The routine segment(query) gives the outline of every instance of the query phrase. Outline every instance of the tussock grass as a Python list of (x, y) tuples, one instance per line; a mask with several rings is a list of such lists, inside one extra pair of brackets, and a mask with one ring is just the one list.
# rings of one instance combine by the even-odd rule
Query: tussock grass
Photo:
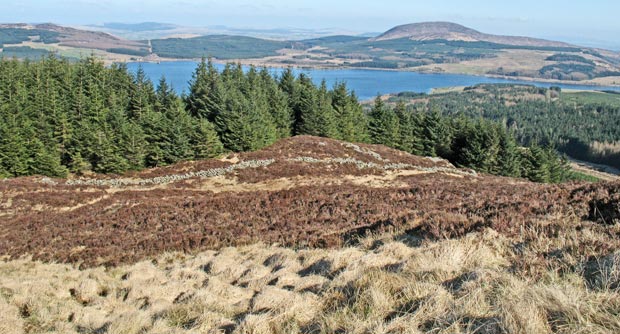
[(568, 229), (549, 236), (536, 229), (526, 230), (513, 239), (486, 228), (457, 239), (423, 240), (402, 233), (370, 236), (347, 248), (299, 250), (259, 244), (194, 254), (166, 253), (152, 260), (125, 266), (109, 268), (98, 267), (81, 270), (69, 265), (47, 264), (26, 259), (0, 262), (0, 333), (267, 333), (620, 333), (620, 253), (592, 258), (586, 249), (577, 247), (598, 236), (592, 231), (580, 233)]

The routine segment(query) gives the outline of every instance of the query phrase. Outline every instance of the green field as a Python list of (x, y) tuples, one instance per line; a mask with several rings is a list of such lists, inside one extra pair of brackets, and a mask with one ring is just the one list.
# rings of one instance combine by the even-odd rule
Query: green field
[(620, 93), (594, 92), (590, 92), (581, 91), (577, 92), (564, 92), (562, 95), (562, 100), (566, 102), (583, 103), (587, 103), (608, 104), (620, 106)]

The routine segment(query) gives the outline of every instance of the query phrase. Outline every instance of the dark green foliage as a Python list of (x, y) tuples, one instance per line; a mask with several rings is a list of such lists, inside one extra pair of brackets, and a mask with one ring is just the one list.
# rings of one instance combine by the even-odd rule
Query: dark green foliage
[(440, 115), (437, 110), (433, 108), (430, 113), (425, 114), (422, 121), (422, 155), (434, 157), (438, 155), (442, 151), (442, 147), (448, 142), (445, 139), (445, 128)]
[(351, 142), (367, 142), (369, 138), (367, 127), (367, 121), (362, 108), (358, 102), (357, 98), (353, 92), (349, 92), (344, 82), (336, 83), (331, 94), (331, 98), (333, 110), (335, 117), (336, 129), (337, 131), (336, 138)]
[(369, 61), (365, 61), (353, 63), (350, 64), (350, 66), (355, 67), (372, 68), (393, 69), (399, 69), (399, 64), (397, 61), (383, 60), (378, 59), (380, 60)]
[(337, 135), (335, 114), (330, 96), (324, 81), (323, 81), (318, 91), (308, 76), (302, 75), (300, 78), (300, 86), (299, 109), (300, 123), (297, 124), (298, 134), (312, 135), (326, 137), (336, 137)]
[(223, 106), (223, 111), (216, 116), (215, 123), (225, 148), (237, 152), (242, 151), (257, 150), (273, 143), (277, 138), (277, 130), (274, 122), (265, 106), (260, 104), (250, 96), (246, 96), (241, 90), (228, 91)]
[(89, 171), (104, 173), (116, 173), (169, 164), (184, 160), (211, 158), (227, 150), (242, 151), (257, 150), (293, 134), (308, 134), (358, 142), (371, 142), (397, 148), (411, 153), (445, 157), (458, 165), (489, 173), (510, 176), (522, 175), (539, 182), (560, 182), (574, 176), (567, 172), (566, 161), (559, 158), (553, 148), (534, 146), (529, 149), (520, 149), (509, 130), (498, 123), (461, 117), (452, 120), (440, 114), (446, 104), (434, 102), (424, 106), (406, 107), (402, 102), (393, 110), (378, 96), (369, 114), (365, 114), (354, 93), (349, 91), (344, 83), (338, 83), (330, 91), (324, 82), (317, 87), (306, 75), (294, 76), (291, 70), (287, 70), (277, 79), (266, 69), (250, 68), (245, 72), (239, 64), (228, 64), (220, 73), (205, 58), (198, 66), (190, 83), (189, 94), (181, 99), (163, 77), (155, 88), (141, 68), (132, 76), (124, 65), (105, 66), (94, 58), (87, 58), (74, 63), (50, 55), (38, 62), (0, 60), (0, 176), (5, 177), (35, 174), (62, 177), (68, 172), (79, 173)]
[(592, 65), (594, 66), (596, 64), (591, 60), (590, 60), (578, 55), (568, 54), (556, 54), (546, 58), (545, 60), (550, 61), (567, 62), (565, 61), (577, 62)]
[(399, 120), (394, 110), (386, 107), (380, 96), (377, 96), (373, 106), (369, 114), (369, 129), (370, 139), (373, 144), (380, 144), (392, 147), (397, 147), (399, 140)]
[(29, 41), (31, 37), (37, 37), (38, 35), (39, 40), (46, 44), (51, 43), (55, 43), (59, 42), (58, 38), (60, 35), (59, 33), (47, 30), (35, 29), (6, 28), (0, 28), (0, 47), (4, 44), (19, 44), (26, 41)]
[(257, 58), (276, 55), (276, 51), (291, 46), (290, 42), (268, 40), (241, 36), (215, 35), (210, 35), (192, 38), (180, 38), (158, 39), (152, 41), (153, 52), (162, 57), (185, 58), (214, 57), (220, 59), (228, 59)]
[(138, 49), (120, 48), (111, 48), (106, 50), (107, 52), (119, 54), (123, 54), (142, 57), (146, 56), (150, 54), (148, 50), (146, 49)]
[[(590, 145), (595, 142), (604, 143), (618, 143), (620, 139), (620, 100), (616, 94), (597, 92), (587, 92), (571, 93), (530, 86), (498, 85), (479, 85), (465, 89), (463, 92), (427, 95), (423, 99), (430, 99), (429, 103), (414, 103), (417, 109), (429, 110), (431, 104), (443, 115), (452, 117), (460, 115), (475, 119), (483, 118), (504, 124), (523, 147), (535, 143), (549, 143), (559, 151), (577, 159), (605, 164), (620, 168), (620, 153), (598, 151)], [(422, 97), (413, 95), (408, 100)]]
[(38, 62), (6, 60), (0, 62), (0, 175), (5, 177), (36, 174), (61, 177), (69, 171), (77, 173), (89, 170), (105, 173), (116, 173), (172, 163), (186, 159), (210, 157), (222, 152), (222, 147), (211, 123), (193, 117), (187, 112), (181, 100), (162, 79), (156, 92), (142, 70), (132, 76), (124, 65), (105, 66), (93, 58), (87, 58), (75, 63), (49, 55)]
[(23, 59), (39, 59), (49, 54), (50, 51), (43, 49), (38, 49), (32, 48), (28, 46), (20, 46), (18, 47), (4, 47), (2, 52), (0, 54), (1, 57), (9, 58), (13, 57)]
[(594, 73), (595, 67), (594, 65), (577, 63), (556, 63), (558, 64), (547, 65), (539, 70), (539, 74), (544, 78), (549, 78), (561, 80), (577, 80), (584, 79), (575, 75), (578, 74), (583, 75), (590, 79), (597, 77), (596, 73)]

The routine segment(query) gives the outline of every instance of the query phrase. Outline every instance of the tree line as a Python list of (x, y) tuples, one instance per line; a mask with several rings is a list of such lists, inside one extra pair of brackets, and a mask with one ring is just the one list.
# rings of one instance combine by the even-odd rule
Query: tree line
[(414, 94), (400, 94), (389, 102), (405, 101), (411, 109), (420, 110), (437, 109), (441, 115), (448, 117), (465, 116), (472, 119), (482, 118), (501, 123), (513, 133), (520, 145), (527, 146), (538, 144), (552, 147), (577, 159), (606, 164), (620, 169), (620, 154), (600, 152), (591, 146), (594, 142), (614, 144), (620, 143), (620, 103), (612, 98), (614, 95), (593, 93), (585, 97), (564, 93), (557, 88), (549, 89), (530, 86), (478, 85), (461, 92), (428, 95)]
[(187, 94), (178, 96), (164, 77), (155, 86), (140, 68), (132, 74), (123, 63), (107, 66), (92, 57), (73, 62), (50, 55), (38, 62), (0, 59), (0, 176), (48, 175), (57, 177), (90, 171), (101, 173), (116, 173), (171, 164), (179, 161), (210, 158), (228, 151), (256, 151), (280, 139), (301, 134), (327, 137), (353, 142), (382, 144), (415, 154), (444, 157), (458, 165), (497, 175), (522, 176), (538, 182), (560, 182), (570, 177), (566, 164), (552, 149), (535, 146), (524, 148), (518, 146), (513, 135), (501, 124), (480, 119), (444, 117), (436, 110), (420, 110), (400, 104), (393, 108), (387, 107), (379, 97), (370, 111), (365, 111), (355, 94), (343, 83), (338, 83), (329, 89), (324, 81), (316, 86), (306, 74), (295, 75), (289, 68), (276, 77), (265, 68), (243, 69), (240, 64), (229, 64), (220, 72), (204, 58), (194, 71)]

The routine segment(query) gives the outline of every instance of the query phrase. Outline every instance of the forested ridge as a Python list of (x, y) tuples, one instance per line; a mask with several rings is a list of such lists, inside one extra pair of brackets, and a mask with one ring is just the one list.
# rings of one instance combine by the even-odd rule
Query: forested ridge
[(122, 63), (107, 67), (93, 56), (74, 63), (51, 55), (37, 62), (10, 60), (0, 60), (0, 175), (4, 177), (31, 175), (63, 176), (82, 172), (114, 173), (166, 165), (180, 161), (214, 157), (226, 151), (248, 151), (260, 149), (282, 138), (303, 134), (327, 137), (353, 142), (364, 142), (387, 145), (418, 155), (441, 156), (460, 166), (498, 175), (524, 177), (541, 182), (559, 182), (572, 178), (565, 161), (559, 157), (551, 147), (540, 147), (534, 143), (528, 148), (519, 147), (511, 131), (501, 124), (481, 119), (442, 116), (439, 109), (430, 107), (423, 110), (399, 104), (393, 109), (377, 98), (370, 112), (365, 112), (354, 93), (342, 82), (329, 89), (324, 82), (317, 86), (304, 73), (296, 77), (290, 69), (277, 76), (272, 75), (266, 68), (243, 70), (240, 64), (229, 64), (219, 72), (210, 61), (203, 60), (197, 67), (189, 84), (189, 94), (178, 96), (163, 77), (155, 86), (140, 68), (134, 75)]
[(620, 169), (620, 100), (620, 94), (613, 92), (586, 92), (566, 93), (557, 88), (548, 89), (531, 86), (491, 85), (479, 85), (467, 88), (463, 91), (429, 95), (410, 93), (402, 93), (388, 99), (393, 104), (400, 102), (406, 103), (408, 108), (419, 110), (437, 109), (445, 117), (463, 116), (469, 118), (482, 118), (504, 124), (515, 136), (521, 145), (530, 145), (536, 143), (553, 146), (558, 150), (578, 159), (606, 164)]

